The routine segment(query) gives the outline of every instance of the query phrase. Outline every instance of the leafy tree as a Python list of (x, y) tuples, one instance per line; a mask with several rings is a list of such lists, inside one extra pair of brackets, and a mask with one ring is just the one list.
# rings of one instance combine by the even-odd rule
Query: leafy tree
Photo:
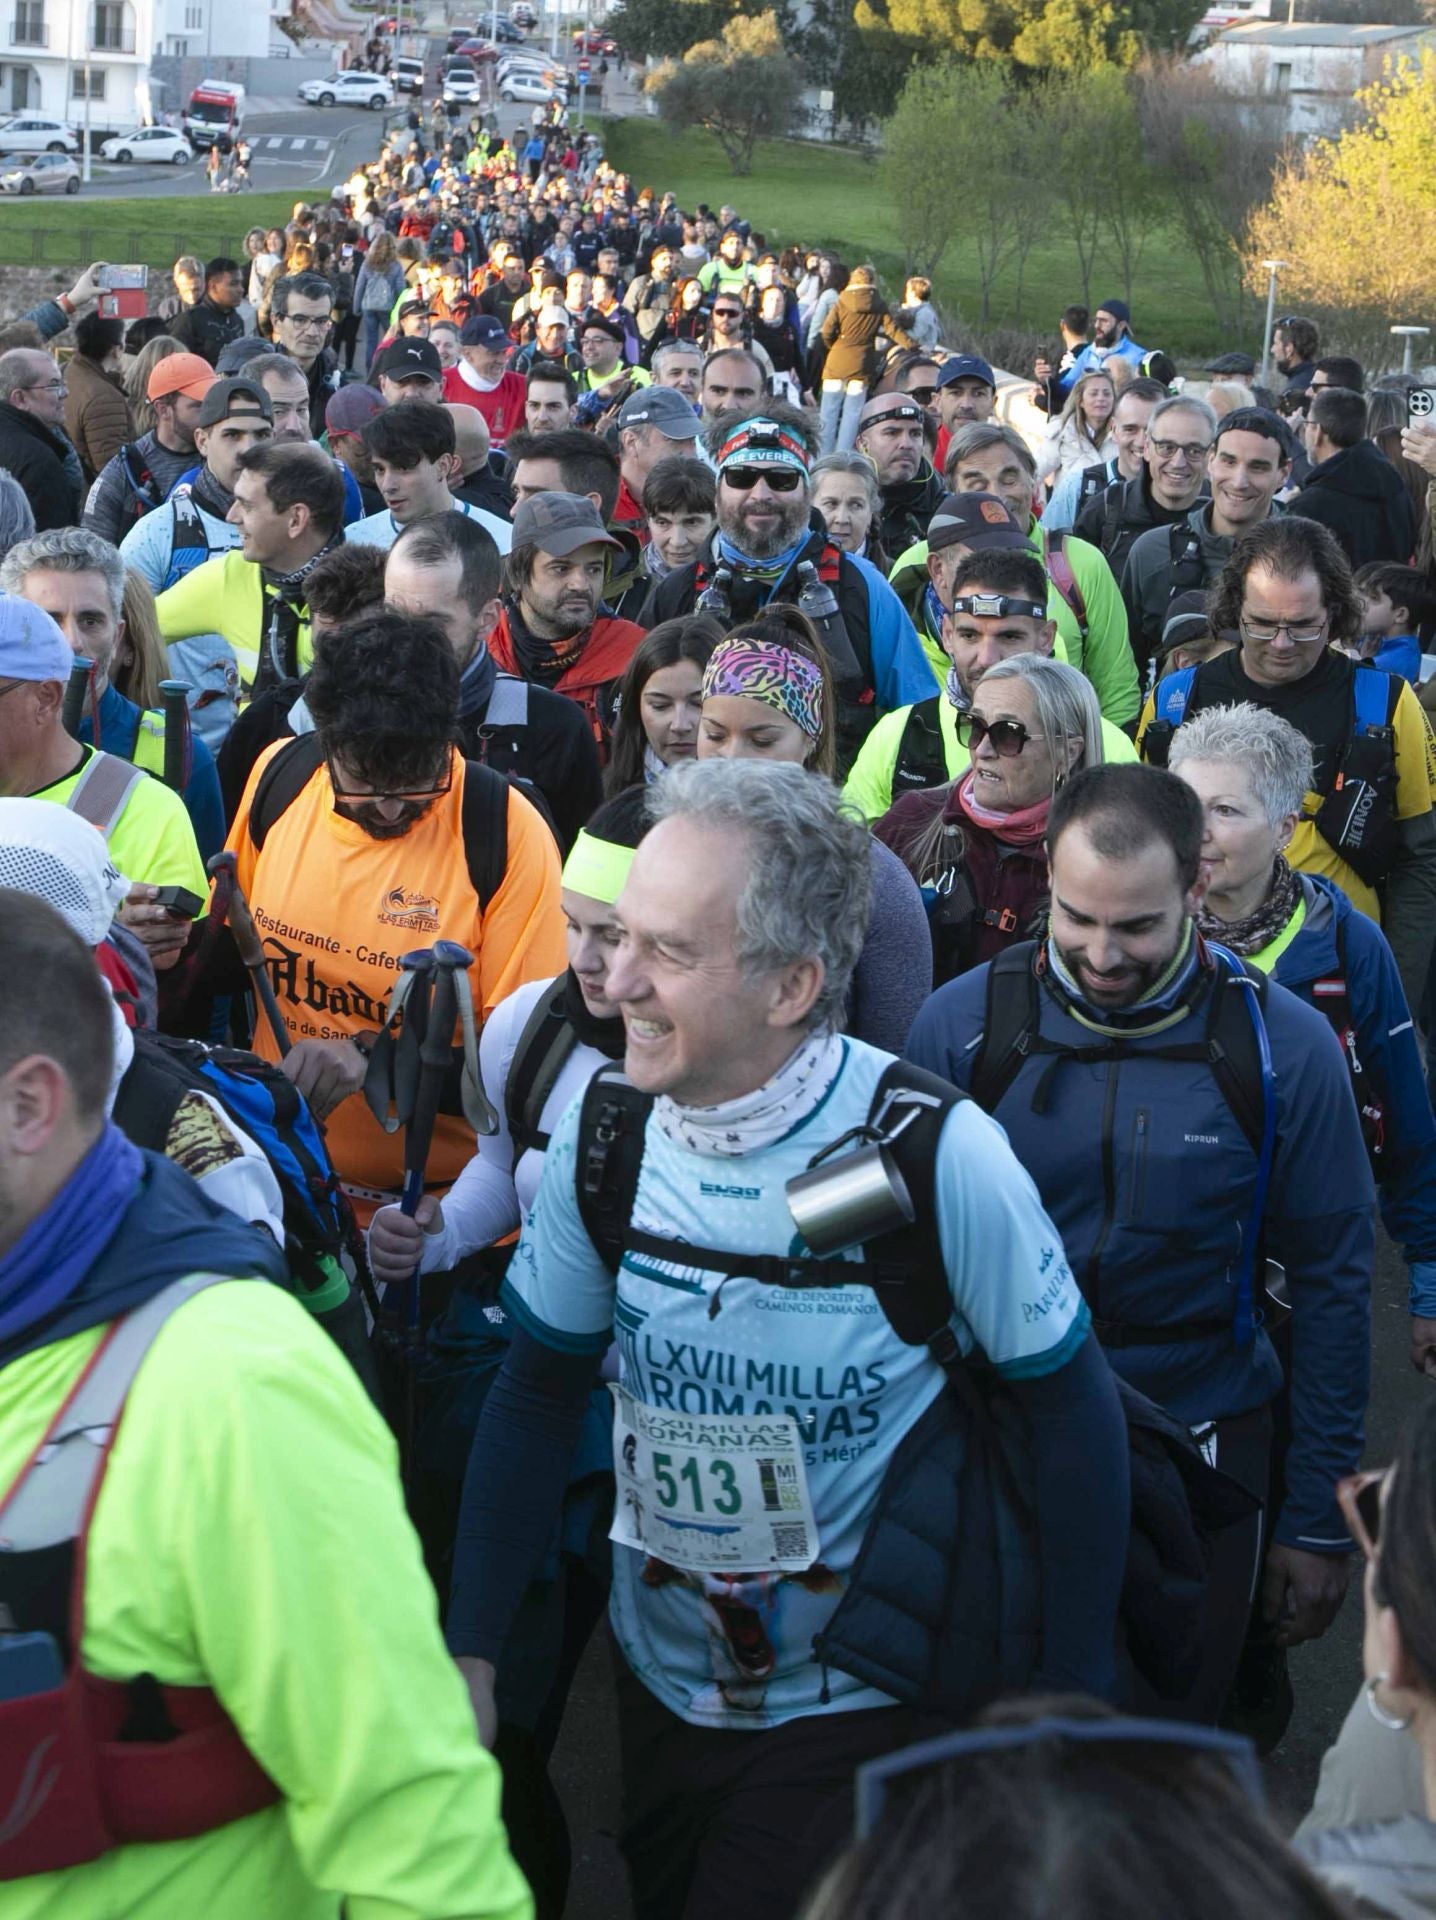
[(894, 111), (900, 90), (921, 49), (917, 45), (893, 33), (862, 0), (811, 0), (805, 25), (788, 36), (788, 44), (801, 58), (810, 85), (833, 91), (835, 119), (853, 138), (866, 139)]
[(1204, 10), (1204, 0), (865, 0), (866, 6), (896, 34), (923, 48), (928, 58), (945, 50), (976, 59), (1008, 59), (1024, 70), (1079, 69), (1098, 64), (1132, 65), (1146, 51), (1180, 48)]
[(755, 16), (736, 14), (724, 27), (720, 36), (688, 47), (681, 61), (667, 61), (648, 75), (643, 87), (656, 100), (661, 117), (676, 130), (702, 126), (719, 141), (735, 175), (750, 173), (754, 148), (760, 139), (780, 138), (792, 131), (804, 77), (798, 62), (786, 51), (775, 11)]
[(608, 16), (607, 28), (617, 39), (631, 59), (678, 58), (695, 42), (714, 39), (740, 10), (743, 0), (626, 0)]
[(1145, 60), (1136, 76), (1136, 99), (1145, 150), (1201, 272), (1217, 321), (1229, 336), (1237, 334), (1252, 317), (1240, 253), (1251, 213), (1266, 197), (1284, 138), (1282, 103), (1254, 104), (1224, 93), (1209, 70), (1166, 59)]
[(1248, 283), (1254, 291), (1266, 288), (1265, 258), (1283, 259), (1282, 293), (1321, 312), (1392, 320), (1425, 317), (1430, 297), (1430, 262), (1436, 255), (1436, 178), (1430, 166), (1436, 135), (1436, 53), (1426, 50), (1417, 64), (1403, 62), (1383, 80), (1357, 96), (1361, 120), (1333, 139), (1316, 141), (1305, 151), (1286, 155), (1278, 167), (1270, 199), (1251, 214), (1243, 251)]

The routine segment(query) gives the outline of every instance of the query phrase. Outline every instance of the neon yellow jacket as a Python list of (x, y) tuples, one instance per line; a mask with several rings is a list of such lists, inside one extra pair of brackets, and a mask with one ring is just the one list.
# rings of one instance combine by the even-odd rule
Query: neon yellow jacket
[[(238, 667), (243, 700), (247, 699), (255, 678), (271, 617), (260, 564), (245, 559), (238, 547), (203, 562), (157, 596), (156, 606), (162, 638), (168, 643), (217, 632), (232, 649)], [(299, 674), (306, 673), (314, 657), (307, 612), (299, 624), (297, 649)]]
[[(85, 1866), (0, 1887), (4, 1920), (338, 1920), (401, 1920), (531, 1920), (532, 1904), (499, 1822), (499, 1770), (478, 1744), (464, 1684), (443, 1646), (433, 1593), (401, 1501), (394, 1443), (342, 1356), (294, 1300), (266, 1283), (216, 1285), (175, 1311), (140, 1368), (119, 1431), (90, 1532), (83, 1652), (87, 1668), (114, 1679), (149, 1671), (166, 1684), (213, 1686), (251, 1750), (284, 1794), (278, 1805), (194, 1839), (121, 1848)], [(98, 1327), (23, 1356), (0, 1371), (0, 1489), (9, 1487), (103, 1334)]]

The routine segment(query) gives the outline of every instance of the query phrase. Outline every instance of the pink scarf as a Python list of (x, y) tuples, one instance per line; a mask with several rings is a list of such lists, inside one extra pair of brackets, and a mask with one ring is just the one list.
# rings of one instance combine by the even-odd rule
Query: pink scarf
[(1024, 847), (1039, 844), (1045, 837), (1050, 807), (1049, 797), (1025, 808), (1004, 812), (989, 811), (974, 799), (974, 775), (970, 770), (961, 780), (954, 793), (954, 802), (957, 813), (1007, 844)]

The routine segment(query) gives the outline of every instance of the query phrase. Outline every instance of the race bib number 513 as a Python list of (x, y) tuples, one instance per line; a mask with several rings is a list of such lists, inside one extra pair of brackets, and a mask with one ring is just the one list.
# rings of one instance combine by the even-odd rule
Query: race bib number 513
[(734, 1416), (690, 1414), (644, 1405), (617, 1383), (609, 1383), (615, 1406), (614, 1455), (618, 1494), (610, 1538), (682, 1570), (696, 1572), (804, 1572), (818, 1557), (818, 1535), (809, 1495), (797, 1422), (783, 1416)]

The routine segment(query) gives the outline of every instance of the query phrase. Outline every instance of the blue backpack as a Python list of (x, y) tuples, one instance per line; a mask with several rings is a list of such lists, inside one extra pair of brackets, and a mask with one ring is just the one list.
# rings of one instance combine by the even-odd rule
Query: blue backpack
[(340, 1255), (355, 1255), (360, 1245), (353, 1212), (330, 1159), (318, 1125), (302, 1096), (277, 1066), (241, 1049), (137, 1030), (134, 1059), (120, 1082), (112, 1119), (136, 1145), (164, 1154), (177, 1110), (188, 1092), (208, 1093), (266, 1155), (282, 1194), (285, 1235), (284, 1253), (292, 1291), (314, 1315), (325, 1315), (348, 1300), (351, 1286)]

